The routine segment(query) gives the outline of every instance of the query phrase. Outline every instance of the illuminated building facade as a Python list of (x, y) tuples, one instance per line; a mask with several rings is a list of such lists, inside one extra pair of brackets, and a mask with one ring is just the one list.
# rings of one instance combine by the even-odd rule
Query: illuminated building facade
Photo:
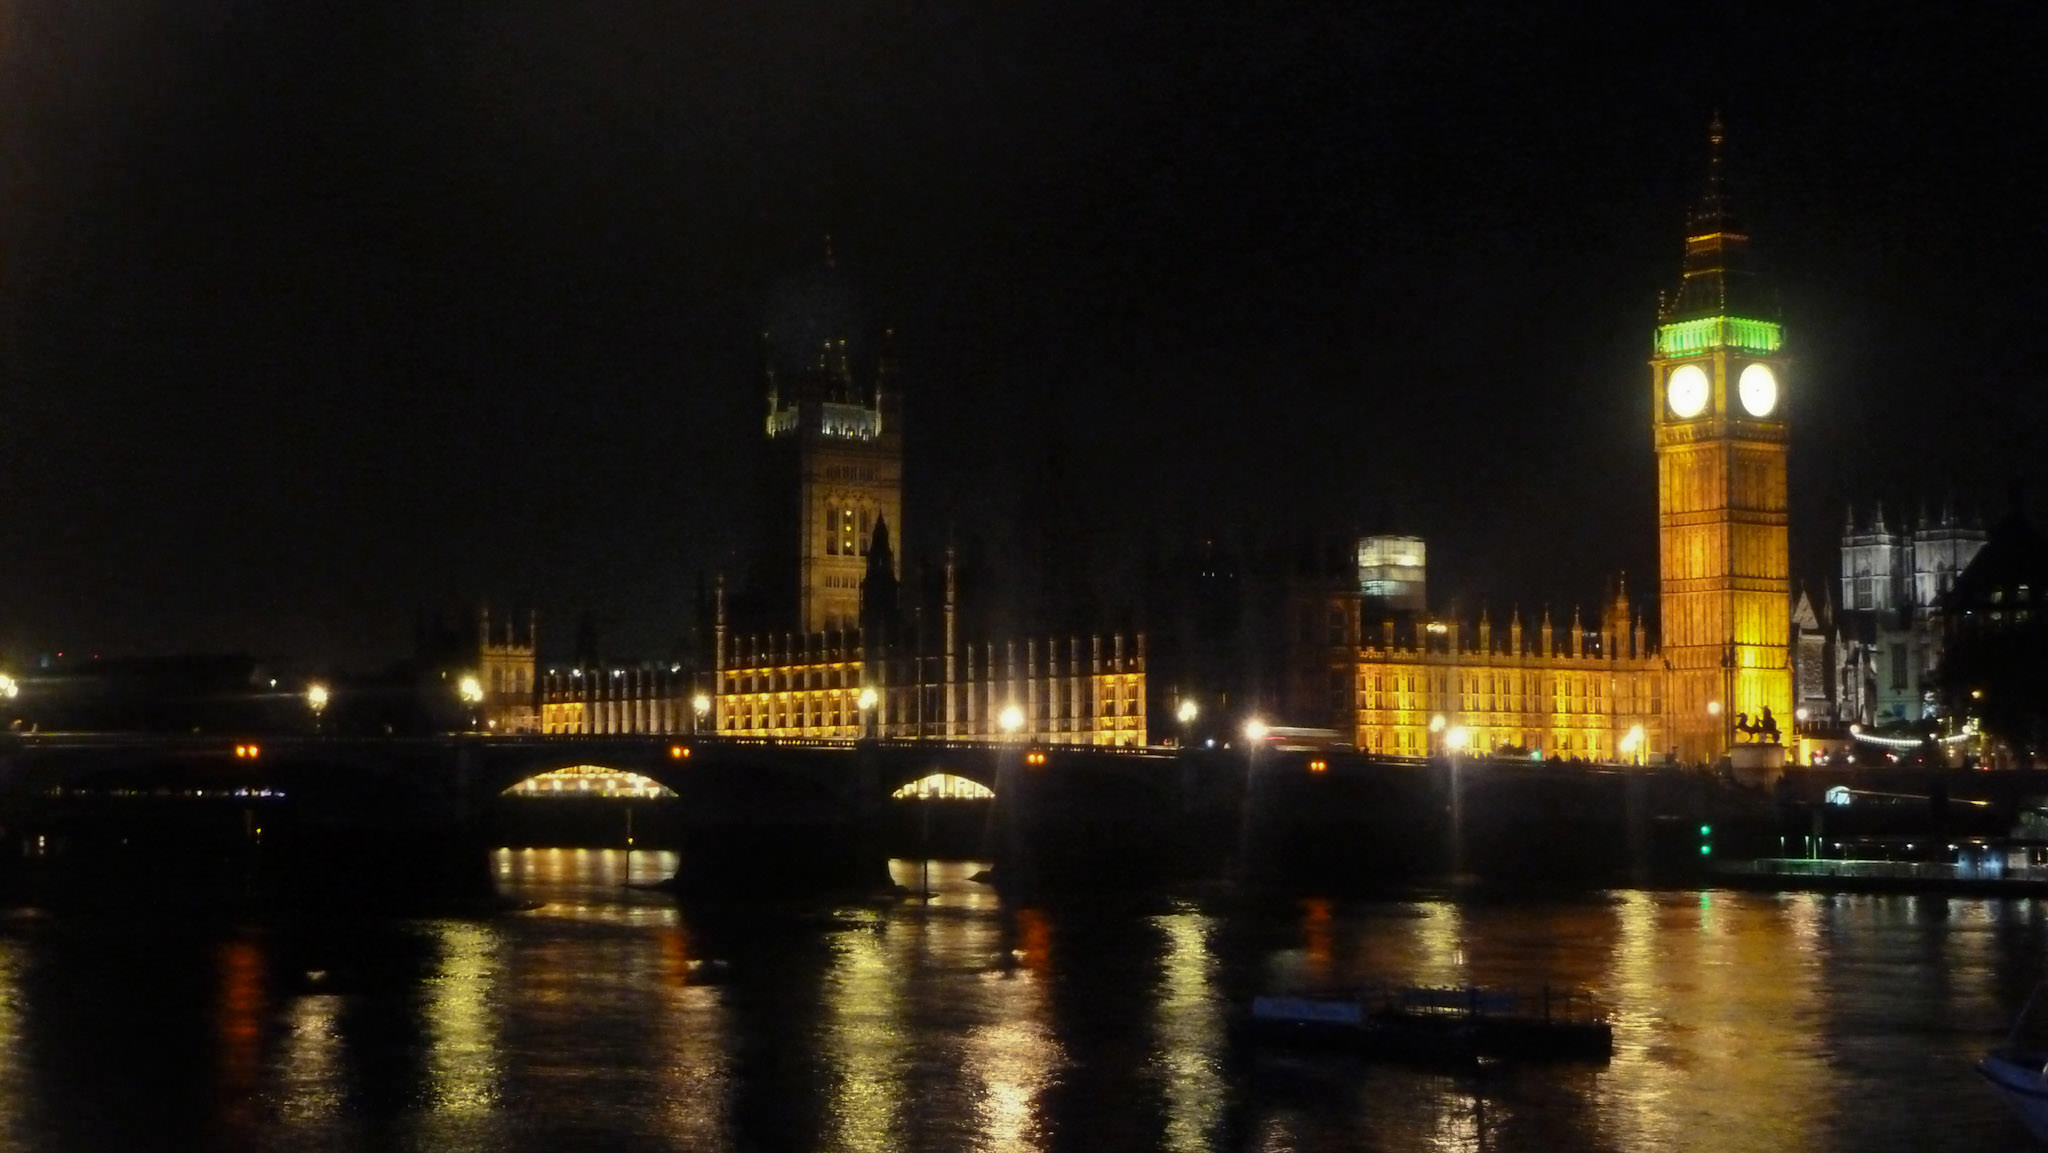
[[(723, 735), (793, 739), (1017, 739), (1049, 744), (1132, 746), (1147, 743), (1143, 637), (1130, 642), (1122, 636), (1028, 638), (963, 645), (934, 652), (894, 651), (872, 662), (854, 637), (783, 636), (722, 637), (714, 703), (716, 731)], [(1016, 730), (1004, 727), (1004, 712), (1015, 706)]]
[(827, 243), (824, 263), (784, 285), (764, 341), (766, 417), (763, 460), (771, 520), (763, 568), (734, 605), (719, 580), (709, 630), (710, 653), (694, 661), (644, 667), (590, 667), (551, 672), (541, 683), (540, 724), (545, 733), (716, 733), (725, 737), (800, 740), (1011, 738), (1049, 744), (1140, 745), (1148, 740), (1144, 638), (1122, 634), (1010, 636), (962, 608), (956, 559), (949, 547), (932, 604), (914, 586), (906, 595), (895, 543), (903, 539), (903, 432), (893, 335), (884, 330), (876, 356), (863, 356), (859, 310)]
[(488, 605), (479, 611), (477, 675), (483, 696), (479, 709), (485, 730), (503, 733), (532, 733), (541, 730), (536, 704), (537, 613), (529, 612), (523, 633), (515, 620), (504, 621), (502, 629), (494, 631)]
[(1768, 717), (1786, 733), (1793, 717), (1787, 474), (1789, 434), (1784, 394), (1783, 331), (1776, 308), (1751, 268), (1748, 240), (1729, 210), (1722, 182), (1721, 127), (1717, 118), (1712, 129), (1708, 188), (1688, 230), (1681, 285), (1662, 305), (1652, 359), (1653, 428), (1658, 467), (1662, 653), (1670, 668), (1666, 694), (1673, 742), (1682, 761), (1712, 761), (1734, 743), (1737, 719)]
[(1511, 616), (1507, 629), (1495, 629), (1485, 612), (1469, 633), (1459, 619), (1415, 621), (1405, 632), (1391, 618), (1381, 623), (1379, 636), (1361, 650), (1357, 674), (1357, 745), (1372, 753), (1413, 756), (1442, 754), (1451, 739), (1475, 753), (1605, 761), (1644, 761), (1664, 749), (1663, 667), (1650, 649), (1642, 621), (1630, 619), (1626, 591), (1618, 592), (1599, 631), (1583, 629), (1577, 615), (1560, 635), (1546, 613), (1535, 630), (1525, 628), (1519, 613)]
[(549, 669), (540, 679), (538, 697), (539, 731), (546, 735), (650, 733), (687, 733), (699, 730), (702, 719), (697, 709), (695, 681), (680, 665), (594, 665), (588, 668)]
[(1722, 130), (1712, 126), (1707, 189), (1689, 220), (1680, 288), (1662, 302), (1652, 344), (1653, 436), (1658, 468), (1661, 642), (1654, 642), (1619, 581), (1593, 628), (1577, 615), (1560, 631), (1546, 612), (1532, 629), (1517, 611), (1499, 628), (1488, 615), (1427, 610), (1424, 542), (1413, 538), (1365, 537), (1349, 573), (1318, 572), (1285, 585), (1285, 608), (1259, 645), (1279, 654), (1284, 676), (1237, 687), (1288, 721), (1325, 727), (1373, 754), (1436, 756), (1450, 749), (1588, 760), (1714, 762), (1742, 737), (1765, 740), (1766, 721), (1788, 743), (1794, 726), (1786, 423), (1782, 324), (1749, 262), (1748, 239), (1730, 213), (1722, 182)]
[(1383, 599), (1361, 597), (1358, 582), (1341, 575), (1316, 592), (1308, 582), (1296, 584), (1289, 664), (1294, 671), (1278, 696), (1279, 715), (1290, 721), (1310, 723), (1375, 756), (1433, 757), (1455, 750), (1477, 755), (1536, 756), (1546, 759), (1651, 762), (1669, 756), (1664, 666), (1628, 596), (1625, 581), (1618, 582), (1595, 627), (1585, 627), (1575, 610), (1567, 628), (1557, 629), (1547, 611), (1529, 628), (1518, 611), (1500, 628), (1485, 609), (1471, 622), (1457, 613), (1391, 612)]

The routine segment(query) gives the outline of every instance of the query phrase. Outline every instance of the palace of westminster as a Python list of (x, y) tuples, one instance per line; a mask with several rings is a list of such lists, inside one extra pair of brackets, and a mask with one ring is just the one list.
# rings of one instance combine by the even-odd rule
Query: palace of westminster
[(1797, 746), (1795, 721), (1876, 723), (1921, 719), (1940, 630), (1930, 627), (1942, 595), (1987, 539), (1948, 512), (1895, 532), (1882, 516), (1845, 529), (1839, 603), (1795, 595), (1789, 568), (1785, 332), (1723, 191), (1720, 122), (1714, 123), (1705, 195), (1689, 217), (1679, 286), (1662, 298), (1649, 357), (1658, 499), (1660, 635), (1654, 635), (1619, 581), (1595, 617), (1461, 620), (1426, 604), (1426, 542), (1412, 537), (1368, 536), (1312, 563), (1254, 564), (1207, 555), (1175, 586), (1148, 595), (1141, 632), (1007, 631), (996, 614), (977, 610), (953, 546), (935, 573), (908, 580), (896, 546), (903, 539), (903, 435), (897, 367), (889, 346), (860, 366), (829, 308), (767, 338), (762, 427), (773, 542), (741, 589), (719, 578), (703, 610), (701, 652), (673, 662), (539, 669), (532, 629), (481, 623), (482, 716), (493, 730), (556, 733), (697, 733), (772, 739), (991, 739), (1111, 746), (1234, 738), (1250, 717), (1378, 755), (1425, 756), (1457, 746), (1484, 753), (1605, 761), (1714, 762), (1746, 737)]

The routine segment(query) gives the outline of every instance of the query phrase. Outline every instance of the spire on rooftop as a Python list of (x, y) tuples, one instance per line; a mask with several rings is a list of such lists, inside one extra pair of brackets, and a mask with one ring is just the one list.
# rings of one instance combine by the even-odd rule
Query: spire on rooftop
[(1775, 319), (1779, 313), (1775, 301), (1755, 274), (1749, 251), (1749, 237), (1732, 210), (1724, 168), (1725, 129), (1717, 112), (1709, 125), (1707, 178), (1700, 200), (1689, 215), (1681, 285), (1661, 301), (1660, 324), (1710, 317), (1740, 316), (1755, 319)]

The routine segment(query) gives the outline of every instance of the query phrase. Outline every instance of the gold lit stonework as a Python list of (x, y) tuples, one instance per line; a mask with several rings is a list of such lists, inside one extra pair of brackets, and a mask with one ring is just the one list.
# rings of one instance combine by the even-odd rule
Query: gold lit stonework
[[(1793, 718), (1787, 470), (1789, 438), (1782, 384), (1787, 378), (1775, 320), (1733, 318), (1758, 315), (1772, 307), (1756, 286), (1748, 265), (1747, 236), (1732, 229), (1721, 183), (1720, 126), (1715, 122), (1708, 189), (1687, 242), (1683, 285), (1664, 308), (1651, 362), (1653, 428), (1658, 467), (1662, 650), (1670, 671), (1665, 695), (1678, 757), (1690, 761), (1714, 760), (1734, 743), (1740, 718), (1757, 725), (1767, 713), (1788, 740)], [(1698, 367), (1712, 384), (1705, 408), (1689, 420), (1676, 415), (1665, 397), (1673, 374), (1689, 365)], [(1738, 386), (1744, 370), (1761, 364), (1773, 383), (1771, 403), (1744, 405)], [(1706, 340), (1677, 341), (1671, 333), (1706, 331)]]
[[(1412, 639), (1398, 639), (1391, 621), (1383, 625), (1382, 636), (1361, 648), (1357, 677), (1357, 746), (1380, 755), (1430, 756), (1445, 753), (1444, 732), (1454, 726), (1465, 730), (1469, 749), (1480, 755), (1533, 755), (1557, 759), (1606, 762), (1637, 759), (1663, 747), (1663, 674), (1639, 623), (1631, 628), (1625, 588), (1608, 610), (1602, 631), (1592, 634), (1575, 626), (1558, 636), (1546, 618), (1535, 636), (1526, 636), (1518, 618), (1502, 637), (1484, 619), (1476, 637), (1451, 620), (1440, 631), (1425, 629)], [(1631, 729), (1642, 732), (1635, 747), (1625, 748)], [(1443, 731), (1432, 731), (1433, 720), (1444, 717)]]

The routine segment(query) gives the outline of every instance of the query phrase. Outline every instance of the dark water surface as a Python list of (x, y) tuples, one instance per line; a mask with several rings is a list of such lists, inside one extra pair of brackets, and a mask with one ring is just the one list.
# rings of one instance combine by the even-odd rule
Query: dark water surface
[[(13, 1149), (544, 1150), (1972, 1150), (2026, 1148), (2024, 1132), (1969, 1069), (2041, 975), (2048, 919), (2034, 900), (1623, 891), (1547, 901), (1253, 902), (1222, 896), (1066, 899), (1032, 907), (1008, 907), (962, 863), (933, 864), (935, 900), (740, 910), (681, 905), (662, 893), (626, 888), (628, 861), (619, 851), (517, 850), (493, 857), (502, 890), (533, 908), (480, 919), (250, 925), (23, 914), (0, 920), (0, 1142)], [(1382, 981), (1576, 986), (1594, 992), (1616, 1022), (1617, 1054), (1608, 1066), (1523, 1067), (1480, 1080), (1374, 1064), (1344, 1055), (1265, 1053), (1232, 1043), (1228, 1019), (1255, 991), (1335, 989)], [(672, 856), (637, 853), (631, 879), (654, 880), (674, 869)], [(896, 879), (917, 889), (918, 867), (899, 861)]]

